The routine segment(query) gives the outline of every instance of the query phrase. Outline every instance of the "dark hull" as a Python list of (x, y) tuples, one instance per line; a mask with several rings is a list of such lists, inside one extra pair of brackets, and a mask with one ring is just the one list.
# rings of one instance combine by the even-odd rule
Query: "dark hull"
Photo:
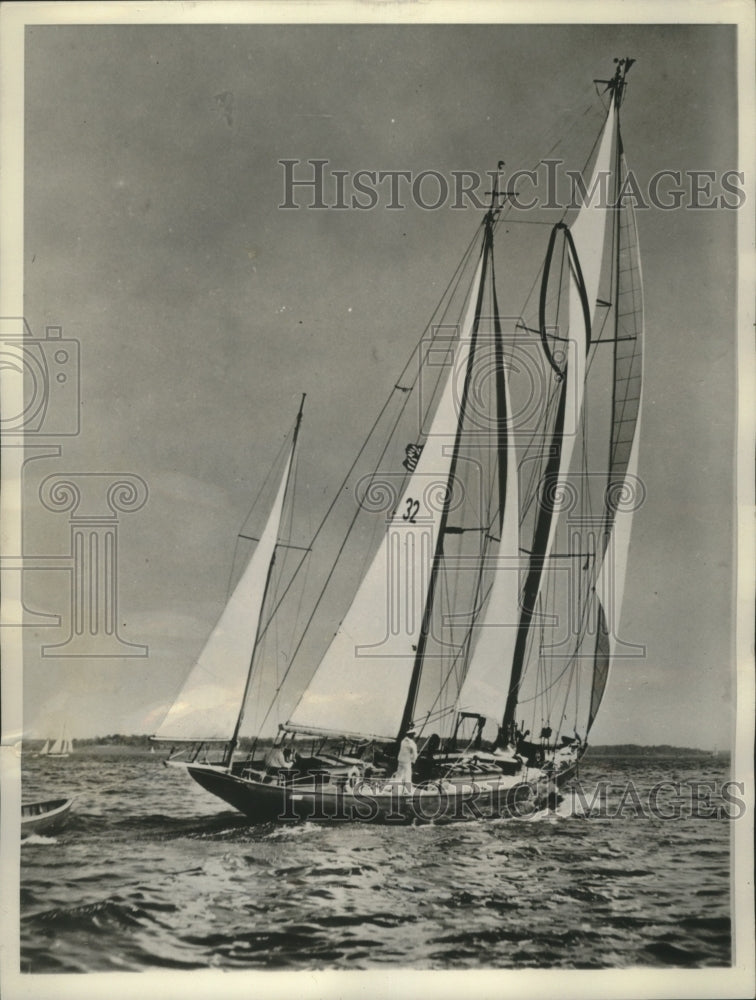
[(386, 781), (378, 788), (363, 782), (352, 789), (327, 784), (320, 787), (281, 784), (251, 780), (208, 765), (189, 765), (187, 769), (194, 780), (210, 793), (226, 802), (253, 822), (352, 822), (394, 824), (463, 821), (491, 818), (526, 818), (547, 807), (554, 807), (558, 800), (558, 788), (574, 775), (576, 763), (561, 769), (556, 779), (537, 769), (525, 769), (521, 775), (477, 780), (464, 779), (456, 781), (434, 782), (408, 790)]

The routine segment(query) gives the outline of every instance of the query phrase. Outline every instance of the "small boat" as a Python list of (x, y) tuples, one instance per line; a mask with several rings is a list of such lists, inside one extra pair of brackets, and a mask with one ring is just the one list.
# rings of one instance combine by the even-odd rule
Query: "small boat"
[(59, 831), (67, 820), (73, 802), (72, 798), (60, 798), (29, 803), (21, 805), (21, 834), (27, 836), (34, 834), (48, 834)]
[[(615, 656), (632, 517), (644, 493), (637, 475), (642, 383), (643, 304), (637, 231), (619, 119), (632, 59), (621, 59), (599, 89), (586, 192), (608, 191), (610, 197), (587, 197), (541, 220), (517, 218), (514, 193), (494, 171), (490, 205), (425, 332), (401, 373), (309, 545), (293, 545), (296, 452), (304, 399), (268, 482), (267, 519), (251, 538), (257, 544), (199, 658), (153, 739), (185, 747), (166, 761), (186, 768), (194, 781), (253, 820), (407, 822), (531, 814), (558, 801), (559, 788), (574, 775), (604, 694), (611, 660)], [(312, 564), (331, 543), (336, 555), (320, 573), (321, 589), (292, 590), (301, 566)], [(271, 748), (262, 742), (275, 706), (278, 734)], [(347, 510), (338, 535), (330, 518), (342, 499)], [(288, 576), (281, 566), (296, 548), (305, 553)], [(494, 272), (494, 245), (504, 247), (506, 267)], [(253, 735), (252, 747), (242, 755), (241, 735)]]

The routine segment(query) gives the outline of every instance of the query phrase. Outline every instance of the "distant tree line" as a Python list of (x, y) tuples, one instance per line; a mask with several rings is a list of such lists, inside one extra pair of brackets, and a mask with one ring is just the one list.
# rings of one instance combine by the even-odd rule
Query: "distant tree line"
[[(713, 752), (699, 748), (681, 747), (666, 744), (646, 746), (633, 744), (618, 744), (616, 745), (589, 745), (590, 756), (678, 756), (682, 755), (699, 756), (708, 756)], [(77, 746), (92, 746), (113, 745), (148, 749), (152, 744), (148, 735), (142, 734), (109, 734), (92, 738), (74, 738)], [(251, 747), (253, 740), (249, 738), (241, 738), (238, 748), (243, 751)], [(273, 738), (258, 740), (260, 746), (267, 746), (273, 743)], [(41, 744), (42, 740), (24, 741), (34, 745)], [(728, 751), (719, 751), (726, 755)]]

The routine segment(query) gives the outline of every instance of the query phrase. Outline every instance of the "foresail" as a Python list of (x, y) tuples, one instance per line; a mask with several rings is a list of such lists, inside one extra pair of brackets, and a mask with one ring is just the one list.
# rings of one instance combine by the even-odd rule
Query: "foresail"
[(179, 695), (155, 735), (160, 739), (182, 741), (228, 741), (231, 737), (239, 714), (255, 644), (265, 591), (267, 577), (274, 554), (279, 531), (286, 491), (286, 486), (293, 453), (293, 448), (288, 457), (274, 504), (256, 548), (248, 564)]
[[(456, 347), (453, 369), (446, 383), (421, 453), (403, 492), (393, 510), (385, 536), (315, 674), (288, 722), (302, 728), (394, 738), (398, 732), (408, 693), (445, 503), (454, 485), (449, 482), (453, 448), (459, 421), (458, 381), (454, 376), (466, 371), (471, 348), (484, 257), (480, 258), (469, 295)], [(377, 477), (368, 489), (379, 491), (392, 488)]]

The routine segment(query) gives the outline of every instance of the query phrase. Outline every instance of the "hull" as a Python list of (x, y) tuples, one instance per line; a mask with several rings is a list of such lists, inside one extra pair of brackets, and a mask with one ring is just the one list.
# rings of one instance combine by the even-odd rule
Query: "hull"
[(72, 799), (54, 799), (26, 804), (21, 806), (21, 834), (27, 836), (31, 834), (52, 833), (62, 828), (68, 817), (73, 801)]
[(384, 781), (357, 781), (351, 788), (342, 783), (326, 782), (322, 783), (268, 780), (245, 777), (211, 765), (188, 765), (187, 769), (192, 778), (206, 790), (242, 813), (252, 822), (320, 822), (324, 823), (347, 822), (398, 824), (464, 821), (500, 818), (525, 818), (556, 803), (559, 797), (558, 789), (575, 774), (577, 760), (561, 768), (557, 775), (537, 768), (523, 768), (521, 774), (432, 781), (406, 787), (402, 782)]

